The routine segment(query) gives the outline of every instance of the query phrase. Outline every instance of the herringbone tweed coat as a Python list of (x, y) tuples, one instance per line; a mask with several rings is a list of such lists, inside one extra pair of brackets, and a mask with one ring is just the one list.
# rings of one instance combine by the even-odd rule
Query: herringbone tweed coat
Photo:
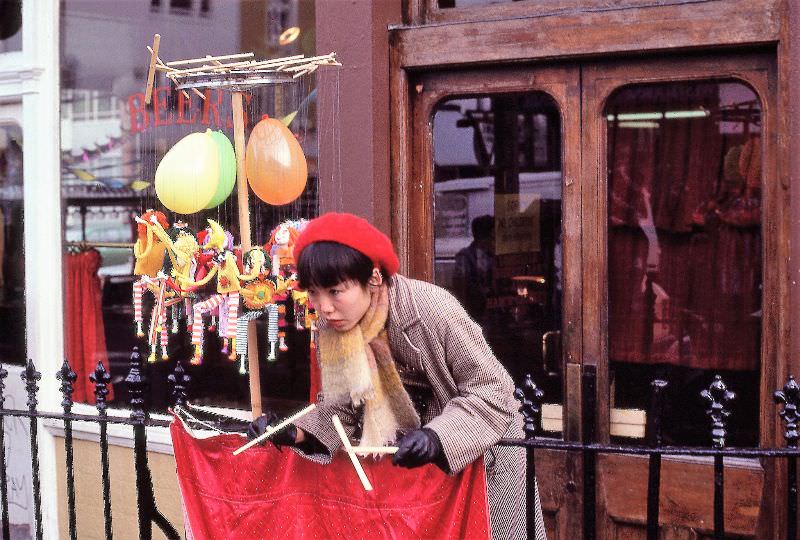
[[(526, 539), (525, 450), (519, 447), (493, 446), (501, 437), (519, 438), (523, 436), (521, 415), (517, 412), (518, 404), (513, 396), (514, 386), (510, 376), (491, 351), (478, 325), (471, 320), (457, 300), (447, 291), (437, 286), (397, 275), (389, 280), (389, 314), (387, 330), (390, 345), (399, 374), (420, 415), (422, 424), (436, 432), (442, 444), (448, 473), (456, 473), (480, 456), (484, 454), (492, 530), (494, 539)], [(319, 440), (327, 449), (328, 453), (306, 456), (318, 462), (327, 463), (342, 443), (332, 425), (331, 416), (337, 413), (351, 436), (359, 420), (357, 411), (348, 403), (327, 403), (322, 401), (313, 412), (297, 421), (296, 425)], [(544, 539), (544, 530), (537, 490), (536, 511), (536, 539)]]

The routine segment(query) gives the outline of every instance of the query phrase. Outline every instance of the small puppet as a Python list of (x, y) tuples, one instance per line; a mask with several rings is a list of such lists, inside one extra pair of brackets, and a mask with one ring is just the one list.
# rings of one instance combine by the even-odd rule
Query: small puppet
[(163, 213), (149, 209), (137, 219), (137, 238), (133, 248), (135, 259), (134, 275), (142, 277), (133, 283), (134, 317), (137, 337), (144, 337), (143, 324), (142, 302), (144, 292), (149, 289), (155, 294), (156, 287), (152, 281), (163, 266), (166, 252), (166, 247), (160, 239), (153, 233), (152, 223), (159, 223), (163, 228), (168, 226), (167, 218)]
[(253, 248), (243, 256), (243, 269), (246, 275), (242, 276), (243, 285), (240, 291), (246, 311), (237, 319), (237, 353), (240, 358), (240, 373), (245, 375), (248, 356), (248, 349), (247, 338), (249, 321), (257, 319), (266, 314), (268, 318), (268, 328), (267, 335), (269, 347), (268, 361), (276, 361), (276, 346), (278, 339), (278, 306), (275, 302), (276, 298), (277, 285), (275, 280), (269, 276), (270, 270), (270, 260), (263, 248), (259, 246)]
[(209, 226), (207, 229), (209, 233), (205, 248), (215, 252), (214, 265), (207, 275), (197, 282), (192, 283), (192, 286), (202, 286), (216, 276), (216, 293), (204, 300), (195, 304), (193, 309), (192, 342), (194, 347), (193, 364), (202, 363), (203, 329), (202, 315), (206, 313), (219, 312), (220, 319), (217, 331), (223, 339), (222, 351), (232, 360), (236, 360), (236, 336), (241, 280), (247, 277), (240, 274), (233, 248), (232, 239), (215, 220), (208, 219)]
[(302, 229), (307, 221), (303, 219), (295, 221), (293, 220), (286, 220), (274, 228), (270, 236), (270, 240), (264, 245), (272, 260), (272, 273), (276, 276), (281, 275), (285, 277), (291, 274), (295, 264), (295, 260), (293, 254), (293, 246)]

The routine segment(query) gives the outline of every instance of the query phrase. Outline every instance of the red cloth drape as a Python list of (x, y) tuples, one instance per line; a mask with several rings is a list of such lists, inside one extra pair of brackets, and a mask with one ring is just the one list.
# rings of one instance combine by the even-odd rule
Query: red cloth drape
[[(98, 361), (102, 361), (106, 369), (110, 374), (108, 361), (102, 312), (102, 294), (100, 280), (97, 273), (101, 263), (100, 253), (94, 249), (82, 252), (67, 255), (64, 262), (65, 270), (65, 292), (66, 354), (68, 362), (77, 376), (74, 386), (73, 401), (78, 402), (95, 403), (94, 384), (89, 381), (89, 376), (95, 371)], [(113, 389), (109, 383), (108, 401), (113, 400)]]
[(665, 363), (703, 369), (756, 370), (759, 362), (761, 317), (760, 140), (757, 136), (722, 133), (720, 119), (720, 85), (716, 81), (635, 87), (623, 90), (611, 100), (608, 113), (616, 115), (643, 112), (706, 109), (708, 117), (662, 120), (656, 128), (633, 129), (611, 122), (608, 134), (609, 184), (608, 278), (609, 282), (609, 352), (610, 360), (639, 363)]
[(478, 540), (490, 538), (485, 472), (482, 460), (477, 461), (456, 476), (448, 476), (433, 465), (410, 470), (392, 466), (389, 458), (374, 462), (369, 458), (361, 461), (374, 488), (372, 492), (365, 492), (347, 456), (340, 454), (328, 465), (316, 464), (288, 450), (281, 452), (271, 446), (255, 447), (235, 457), (231, 453), (245, 442), (238, 435), (222, 435), (202, 440), (193, 438), (177, 419), (171, 427), (179, 484), (183, 500), (187, 539), (226, 540), (339, 538), (380, 540), (429, 538)]

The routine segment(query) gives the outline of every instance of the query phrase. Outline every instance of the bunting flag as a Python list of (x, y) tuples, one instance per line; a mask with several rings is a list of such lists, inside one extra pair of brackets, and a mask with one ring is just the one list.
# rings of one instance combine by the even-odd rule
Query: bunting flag
[(490, 530), (484, 464), (479, 459), (457, 475), (449, 476), (433, 465), (410, 470), (393, 466), (389, 457), (378, 461), (368, 458), (361, 460), (374, 489), (371, 493), (364, 490), (347, 456), (340, 452), (329, 466), (314, 463), (287, 449), (280, 451), (271, 445), (254, 447), (237, 456), (231, 454), (246, 441), (239, 435), (227, 434), (201, 439), (192, 436), (177, 418), (171, 428), (179, 484), (183, 499), (186, 534), (187, 540), (293, 539), (338, 538), (379, 540), (384, 539), (490, 539)]

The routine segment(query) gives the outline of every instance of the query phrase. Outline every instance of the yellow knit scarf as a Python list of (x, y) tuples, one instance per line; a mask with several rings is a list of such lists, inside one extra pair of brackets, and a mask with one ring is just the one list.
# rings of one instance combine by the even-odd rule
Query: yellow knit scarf
[(372, 291), (370, 307), (358, 325), (345, 333), (328, 328), (320, 329), (319, 348), (322, 390), (326, 400), (336, 400), (349, 399), (355, 407), (364, 403), (363, 425), (361, 446), (381, 446), (395, 442), (398, 432), (420, 427), (420, 419), (399, 377), (388, 341), (385, 328), (388, 315), (388, 288), (385, 284)]

